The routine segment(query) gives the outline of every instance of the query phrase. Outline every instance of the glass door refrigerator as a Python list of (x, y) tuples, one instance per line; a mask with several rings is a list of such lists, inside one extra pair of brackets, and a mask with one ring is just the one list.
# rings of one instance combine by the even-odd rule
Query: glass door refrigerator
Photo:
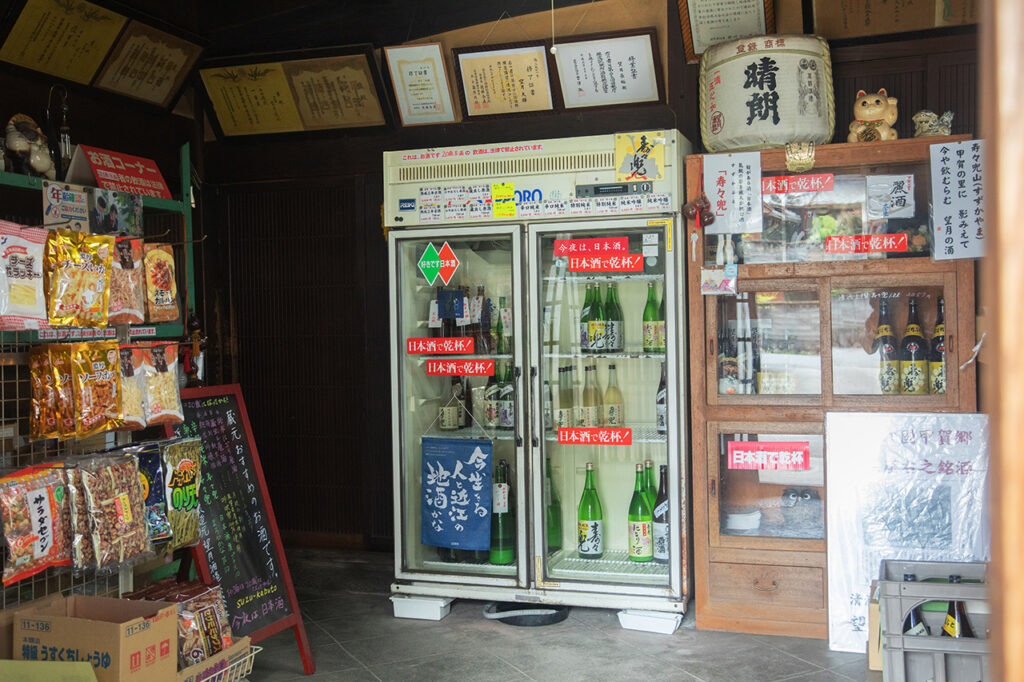
[(394, 464), (396, 615), (423, 613), (409, 605), (420, 600), (428, 611), (441, 599), (464, 598), (683, 612), (689, 595), (685, 378), (686, 360), (683, 273), (688, 249), (679, 241), (683, 158), (691, 146), (676, 131), (648, 131), (508, 144), (384, 153), (385, 223), (389, 230)]

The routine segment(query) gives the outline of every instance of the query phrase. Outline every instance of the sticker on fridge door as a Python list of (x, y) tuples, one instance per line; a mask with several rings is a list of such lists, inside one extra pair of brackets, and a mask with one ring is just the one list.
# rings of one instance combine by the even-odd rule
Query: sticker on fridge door
[(515, 189), (514, 183), (506, 182), (504, 183), (492, 183), (491, 188), (492, 214), (494, 218), (516, 218)]
[(477, 440), (422, 437), (421, 543), (425, 545), (468, 550), (488, 550), (490, 546), (490, 533), (492, 498), (492, 443), (488, 440)]
[(398, 210), (401, 212), (412, 211), (416, 211), (416, 198), (410, 199), (399, 199)]
[(568, 259), (568, 270), (574, 272), (637, 272), (643, 270), (643, 254), (623, 254), (613, 255), (603, 254), (601, 255), (570, 255)]
[(439, 276), (444, 285), (448, 285), (461, 263), (447, 242), (444, 243), (441, 249), (437, 250), (432, 243), (428, 244), (418, 262), (418, 268), (431, 286), (435, 281)]
[(566, 428), (558, 428), (557, 436), (559, 444), (590, 445), (632, 445), (632, 428)]
[(428, 359), (426, 366), (426, 375), (431, 376), (493, 376), (495, 371), (495, 360), (458, 360)]
[(810, 465), (810, 447), (808, 442), (728, 441), (728, 469), (767, 470), (808, 470)]
[(635, 180), (656, 180), (664, 177), (666, 140), (664, 131), (648, 131), (644, 132), (624, 133), (616, 134), (615, 149), (616, 173), (616, 181), (621, 182)]
[(592, 255), (606, 253), (614, 253), (620, 255), (628, 254), (628, 237), (621, 237), (592, 238), (570, 239), (556, 239), (554, 243), (554, 256), (585, 255)]

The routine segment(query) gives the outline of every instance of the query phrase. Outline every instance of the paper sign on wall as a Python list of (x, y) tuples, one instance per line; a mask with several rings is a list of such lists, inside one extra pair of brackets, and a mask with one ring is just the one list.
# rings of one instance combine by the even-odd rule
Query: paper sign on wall
[(665, 146), (666, 140), (664, 131), (651, 131), (647, 132), (625, 133), (616, 134), (615, 152), (616, 172), (616, 181), (621, 182), (636, 180), (652, 180), (664, 178), (665, 164)]
[(761, 233), (762, 229), (762, 189), (760, 151), (738, 153), (705, 155), (703, 175), (704, 189), (715, 215), (715, 222), (704, 227), (707, 234)]
[(985, 255), (984, 150), (984, 140), (974, 140), (958, 143), (935, 144), (930, 147), (931, 159), (933, 221), (935, 231), (933, 241), (933, 259), (938, 260), (965, 258), (978, 258)]

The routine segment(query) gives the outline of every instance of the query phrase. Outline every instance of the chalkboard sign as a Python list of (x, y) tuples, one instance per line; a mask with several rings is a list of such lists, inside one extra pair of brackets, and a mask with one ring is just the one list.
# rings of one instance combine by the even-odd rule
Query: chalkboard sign
[(314, 671), (309, 646), (268, 493), (240, 387), (236, 384), (183, 390), (181, 398), (185, 423), (167, 427), (175, 436), (198, 437), (203, 441), (200, 490), (200, 545), (195, 552), (197, 568), (203, 580), (221, 585), (233, 633), (238, 636), (249, 635), (253, 641), (259, 641), (289, 627), (294, 627), (307, 675)]

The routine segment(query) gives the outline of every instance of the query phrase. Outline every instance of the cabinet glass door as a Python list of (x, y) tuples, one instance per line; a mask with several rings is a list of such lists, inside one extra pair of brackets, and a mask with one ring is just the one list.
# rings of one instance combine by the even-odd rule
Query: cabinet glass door
[[(590, 582), (588, 589), (641, 594), (666, 594), (670, 584), (678, 593), (680, 554), (678, 423), (676, 398), (676, 357), (686, 357), (675, 322), (677, 305), (672, 254), (667, 251), (666, 230), (673, 227), (670, 220), (562, 224), (540, 228), (530, 241), (532, 264), (531, 298), (536, 314), (533, 348), (538, 417), (534, 422), (534, 466), (542, 478), (539, 487), (544, 519), (538, 525), (538, 584), (552, 588), (568, 583)], [(638, 465), (643, 493), (635, 497)], [(666, 348), (680, 349), (666, 355)]]
[[(445, 575), (459, 575), (459, 581), (517, 585), (524, 566), (526, 497), (523, 493), (522, 419), (521, 330), (516, 328), (523, 300), (516, 273), (521, 272), (520, 229), (507, 228), (474, 228), (472, 237), (461, 231), (430, 230), (392, 235), (393, 377), (396, 466), (401, 475), (396, 479), (395, 501), (400, 510), (399, 571), (425, 580), (443, 580)], [(505, 483), (497, 480), (502, 461), (509, 465)], [(493, 520), (502, 514), (500, 528)]]

